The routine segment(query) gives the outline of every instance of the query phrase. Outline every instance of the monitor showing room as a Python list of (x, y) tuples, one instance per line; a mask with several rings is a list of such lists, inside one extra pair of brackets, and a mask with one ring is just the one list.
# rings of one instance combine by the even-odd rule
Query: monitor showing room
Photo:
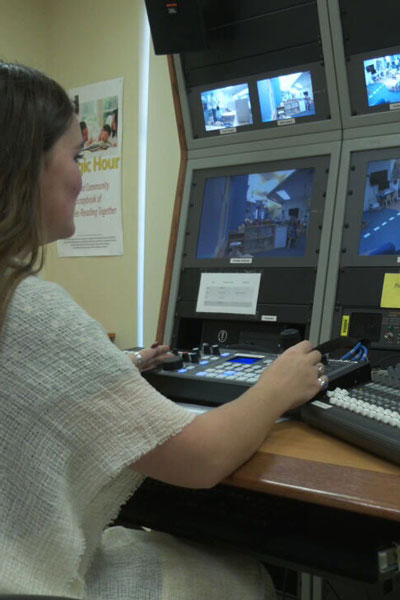
[(304, 71), (258, 80), (257, 84), (261, 115), (262, 122), (268, 122), (289, 119), (295, 119), (316, 115), (311, 74), (311, 71)]
[(400, 255), (400, 158), (368, 162), (363, 205), (359, 252), (359, 256), (388, 255)]
[(236, 85), (232, 85), (215, 89), (208, 90), (201, 92), (201, 99), (205, 128), (206, 132), (238, 127), (253, 124), (252, 110), (248, 84), (242, 83)]
[(373, 107), (381, 105), (392, 105), (400, 102), (400, 54), (389, 55), (374, 57), (363, 61), (365, 82), (368, 106)]
[(205, 180), (199, 233), (197, 242), (196, 259), (284, 257), (301, 257), (305, 255), (314, 179), (314, 168), (291, 168), (283, 170), (262, 171), (212, 177)]

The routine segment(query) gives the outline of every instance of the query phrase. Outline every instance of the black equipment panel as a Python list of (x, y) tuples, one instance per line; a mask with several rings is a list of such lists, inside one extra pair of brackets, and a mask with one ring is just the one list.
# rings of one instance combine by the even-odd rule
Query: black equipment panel
[[(265, 563), (282, 565), (304, 572), (311, 571), (320, 575), (345, 577), (372, 584), (389, 578), (392, 573), (380, 571), (377, 556), (380, 549), (390, 547), (400, 535), (400, 523), (295, 500), (221, 484), (211, 489), (190, 489), (173, 486), (147, 478), (124, 507), (119, 516), (119, 523), (138, 528), (143, 526), (208, 543), (232, 544), (259, 556)], [(343, 532), (347, 532), (344, 543)], [(381, 597), (370, 594), (370, 598)]]

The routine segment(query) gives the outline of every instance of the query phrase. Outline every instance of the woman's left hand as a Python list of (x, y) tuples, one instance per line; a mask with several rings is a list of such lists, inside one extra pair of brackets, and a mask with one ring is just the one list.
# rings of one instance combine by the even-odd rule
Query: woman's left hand
[(173, 355), (168, 345), (161, 345), (156, 342), (151, 347), (128, 353), (134, 365), (141, 371), (148, 370), (160, 364), (165, 360)]

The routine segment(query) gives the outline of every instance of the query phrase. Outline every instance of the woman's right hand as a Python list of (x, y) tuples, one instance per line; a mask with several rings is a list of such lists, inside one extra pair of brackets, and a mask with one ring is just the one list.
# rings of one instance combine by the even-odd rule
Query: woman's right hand
[(319, 351), (313, 350), (313, 346), (310, 341), (305, 340), (291, 347), (284, 352), (265, 370), (256, 384), (257, 387), (262, 388), (269, 393), (273, 393), (274, 398), (282, 405), (282, 413), (301, 405), (309, 400), (322, 390), (321, 382), (319, 379), (322, 375), (323, 381), (327, 380), (326, 376), (321, 374), (321, 360), (322, 356)]
[(196, 416), (193, 421), (178, 433), (139, 459), (134, 465), (134, 469), (145, 475), (176, 485), (191, 487), (212, 487), (219, 483), (252, 456), (265, 439), (278, 417), (315, 396), (321, 389), (321, 384), (318, 380), (318, 364), (321, 359), (321, 353), (314, 350), (310, 341), (303, 341), (287, 350), (266, 369), (257, 382), (236, 399)]

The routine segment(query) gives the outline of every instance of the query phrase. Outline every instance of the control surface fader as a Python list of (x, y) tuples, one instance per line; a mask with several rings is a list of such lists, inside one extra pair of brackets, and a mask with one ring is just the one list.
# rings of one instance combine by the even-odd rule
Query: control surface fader
[(300, 411), (301, 419), (305, 422), (324, 431), (394, 462), (400, 465), (400, 380), (392, 380), (388, 377), (380, 381), (372, 381), (358, 385), (348, 390), (338, 387), (334, 390), (327, 393), (325, 397), (320, 400), (313, 401), (302, 407)]

